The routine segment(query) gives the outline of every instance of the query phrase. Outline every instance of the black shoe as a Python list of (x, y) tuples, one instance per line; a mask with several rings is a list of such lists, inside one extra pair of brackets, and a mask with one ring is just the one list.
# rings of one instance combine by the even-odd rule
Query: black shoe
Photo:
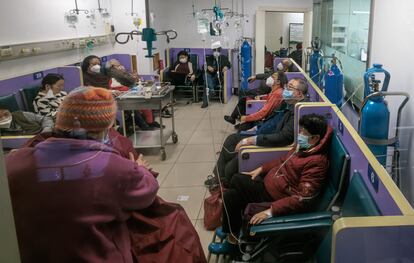
[(208, 104), (207, 103), (203, 103), (201, 106), (201, 108), (207, 108), (208, 106)]
[[(161, 128), (161, 126), (158, 122), (154, 121), (154, 122), (149, 124), (150, 127), (159, 128), (157, 129)], [(165, 129), (165, 125), (162, 125), (162, 128)]]
[(236, 121), (232, 116), (226, 115), (224, 116), (224, 120), (234, 125), (236, 122)]
[(147, 126), (143, 127), (139, 127), (140, 130), (145, 131), (152, 131), (157, 129), (157, 128), (150, 126)]
[(240, 128), (240, 123), (235, 125), (234, 124), (234, 129), (235, 129), (239, 130)]
[(170, 110), (166, 109), (164, 111), (163, 109), (162, 116), (164, 118), (171, 118), (172, 116), (172, 114), (168, 111)]
[(205, 186), (210, 187), (216, 185), (220, 184), (219, 183), (218, 177), (217, 176), (209, 175), (208, 176), (204, 183)]

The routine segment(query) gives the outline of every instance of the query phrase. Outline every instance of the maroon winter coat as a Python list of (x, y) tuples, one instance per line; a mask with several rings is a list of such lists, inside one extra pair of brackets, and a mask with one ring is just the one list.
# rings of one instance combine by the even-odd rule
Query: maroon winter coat
[(122, 157), (116, 150), (96, 141), (58, 138), (50, 138), (31, 148), (22, 148), (7, 155), (6, 164), (22, 262), (121, 262), (132, 263), (131, 245), (126, 221), (131, 217), (131, 211), (148, 207), (154, 202), (158, 188), (158, 183), (152, 174), (135, 163)]
[[(267, 174), (264, 179), (264, 184), (267, 191), (275, 201), (272, 202), (271, 208), (273, 216), (284, 214), (295, 213), (305, 209), (307, 203), (306, 200), (310, 200), (318, 195), (326, 180), (329, 161), (327, 156), (332, 132), (332, 128), (328, 126), (326, 134), (317, 146), (308, 151), (300, 151), (296, 153), (294, 148), (286, 156), (267, 163), (262, 166), (263, 172)], [(282, 167), (280, 166), (290, 157), (291, 157)], [(275, 172), (280, 168), (277, 174)]]
[[(131, 253), (135, 262), (144, 263), (154, 262), (161, 263), (173, 262), (190, 263), (204, 263), (206, 260), (198, 235), (192, 223), (181, 206), (177, 204), (166, 202), (156, 195), (154, 202), (148, 208), (138, 211), (133, 211), (127, 223), (131, 244)], [(109, 133), (110, 145), (115, 149), (125, 158), (129, 158), (129, 153), (132, 152), (137, 159), (138, 154), (133, 147), (132, 142), (127, 138), (123, 136), (113, 129), (109, 129)], [(33, 147), (51, 137), (51, 133), (47, 134), (40, 134), (27, 143), (25, 147)], [(155, 171), (151, 171), (154, 177), (158, 175)]]

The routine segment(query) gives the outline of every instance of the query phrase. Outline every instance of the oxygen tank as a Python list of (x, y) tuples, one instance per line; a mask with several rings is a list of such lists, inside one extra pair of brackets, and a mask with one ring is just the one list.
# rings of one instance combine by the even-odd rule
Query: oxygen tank
[(321, 60), (321, 65), (318, 65), (318, 62), (322, 56), (320, 49), (320, 42), (317, 38), (312, 41), (312, 53), (309, 60), (310, 68), (309, 73), (311, 78), (315, 84), (319, 87), (321, 87), (321, 76), (319, 73), (321, 69), (322, 67), (323, 69), (323, 60)]
[[(379, 96), (380, 97), (369, 98), (364, 104), (361, 110), (360, 129), (360, 134), (362, 138), (378, 140), (388, 140), (390, 113), (388, 109), (387, 103), (383, 97)], [(387, 91), (390, 79), (390, 73), (382, 68), (382, 64), (374, 64), (372, 68), (368, 69), (364, 76), (364, 98), (365, 98), (372, 93), (380, 91), (379, 88), (380, 80), (375, 79), (375, 73), (381, 73), (385, 76), (381, 91)], [(366, 143), (370, 149), (382, 165), (386, 165), (387, 153), (387, 145), (374, 145)]]
[(343, 92), (344, 78), (341, 69), (338, 67), (337, 63), (337, 59), (334, 55), (329, 68), (329, 70), (325, 73), (324, 78), (324, 84), (325, 94), (330, 101), (334, 104), (335, 104), (339, 107), (341, 107), (343, 102)]
[(246, 40), (242, 42), (241, 51), (241, 89), (243, 90), (247, 90), (248, 88), (248, 83), (247, 79), (251, 76), (252, 72), (251, 70), (252, 66), (252, 50), (251, 46), (247, 40)]

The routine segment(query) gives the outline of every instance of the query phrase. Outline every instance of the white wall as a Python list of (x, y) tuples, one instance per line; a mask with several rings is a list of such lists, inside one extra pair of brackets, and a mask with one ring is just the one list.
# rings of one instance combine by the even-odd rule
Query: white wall
[[(57, 1), (49, 0), (30, 1), (24, 0), (17, 0), (4, 2), (0, 11), (0, 46), (12, 44), (82, 37), (92, 35), (101, 35), (106, 33), (105, 26), (103, 22), (98, 15), (96, 27), (91, 26), (86, 16), (81, 14), (76, 29), (70, 28), (64, 21), (64, 13), (74, 8), (74, 2), (71, 0), (61, 0)], [(97, 47), (91, 52), (84, 49), (80, 50), (60, 52), (0, 62), (0, 79), (4, 79), (34, 72), (41, 70), (74, 63), (80, 61), (86, 56), (92, 53), (96, 55), (101, 56), (117, 53), (137, 54), (138, 58), (138, 69), (140, 74), (148, 74), (152, 72), (152, 60), (144, 58), (145, 53), (143, 49), (145, 43), (138, 43), (138, 40), (125, 45), (113, 44)], [(108, 0), (103, 0), (101, 6), (111, 8), (112, 19), (116, 32), (126, 31), (130, 31), (134, 29), (131, 16), (125, 13), (130, 13), (130, 0), (118, 0), (114, 1)], [(134, 0), (135, 10), (145, 22), (145, 0)], [(90, 9), (97, 8), (97, 1), (92, 1), (80, 0), (79, 3), (79, 8), (84, 9)], [(12, 26), (4, 26), (12, 24), (9, 21), (13, 21)]]
[[(61, 0), (57, 1), (47, 0), (38, 0), (34, 1), (22, 0), (14, 0), (12, 1), (2, 1), (2, 5), (0, 11), (0, 37), (1, 35), (0, 45), (17, 44), (23, 43), (44, 41), (77, 37), (83, 37), (92, 35), (101, 35), (105, 34), (105, 27), (100, 15), (96, 10), (95, 15), (97, 21), (96, 25), (91, 25), (90, 21), (83, 13), (79, 15), (79, 22), (75, 28), (68, 27), (64, 20), (64, 14), (75, 8), (74, 0)], [(97, 1), (83, 0), (78, 0), (79, 9), (85, 9), (90, 10), (99, 8)], [(101, 0), (101, 7), (105, 8), (110, 6), (110, 0)]]
[[(152, 74), (152, 59), (144, 58), (147, 53), (143, 48), (146, 46), (144, 41), (143, 43), (140, 36), (134, 38), (134, 41), (128, 43), (123, 45), (117, 44), (114, 47), (113, 53), (123, 53), (128, 54), (137, 55), (138, 74)], [(112, 0), (113, 12), (113, 18), (116, 32), (129, 32), (136, 29), (133, 23), (133, 18), (129, 15), (130, 11), (130, 0)], [(137, 12), (139, 17), (143, 19), (143, 24), (140, 29), (146, 27), (145, 20), (145, 0), (134, 0), (134, 12)], [(150, 0), (150, 5), (152, 2)]]
[[(375, 0), (374, 11), (373, 35), (371, 51), (371, 63), (381, 63), (391, 74), (390, 91), (405, 91), (412, 95), (413, 94), (414, 78), (411, 65), (414, 58), (412, 47), (414, 40), (414, 1), (408, 0), (389, 1)], [(414, 113), (414, 96), (412, 96), (402, 115), (402, 121), (401, 125), (407, 127), (401, 130), (402, 170), (402, 190), (413, 205), (414, 203), (414, 147), (413, 143)], [(389, 110), (395, 114), (398, 106), (398, 101), (389, 99)]]
[[(272, 12), (266, 12), (266, 41), (266, 45), (269, 51), (274, 51), (278, 50), (283, 47), (288, 49), (289, 43), (289, 23), (304, 23), (304, 13), (294, 13)], [(281, 35), (283, 38), (283, 42), (281, 45), (279, 39)]]
[[(205, 45), (200, 35), (197, 33), (196, 22), (192, 15), (192, 0), (151, 0), (151, 6), (157, 5), (163, 7), (155, 9), (155, 17), (158, 22), (161, 29), (174, 29), (178, 31), (178, 38), (170, 43), (169, 47), (202, 47)], [(285, 7), (300, 8), (312, 8), (312, 0), (291, 0), (287, 1), (283, 0), (254, 0), (250, 1), (244, 0), (244, 13), (248, 15), (248, 16), (245, 20), (243, 37), (247, 37), (254, 38), (255, 26), (255, 13), (259, 6)], [(221, 37), (226, 43), (228, 47), (233, 48), (235, 40), (240, 37), (241, 33), (234, 29), (226, 30), (225, 36)], [(212, 1), (196, 1), (196, 9), (199, 11), (204, 8), (212, 8)], [(222, 6), (231, 8), (232, 0), (221, 0)], [(242, 14), (242, 0), (234, 0), (234, 7), (238, 2), (238, 11)], [(168, 46), (160, 41), (156, 44), (161, 45), (159, 50), (163, 50)], [(205, 43), (210, 43), (209, 37)], [(227, 42), (224, 38), (227, 38)]]

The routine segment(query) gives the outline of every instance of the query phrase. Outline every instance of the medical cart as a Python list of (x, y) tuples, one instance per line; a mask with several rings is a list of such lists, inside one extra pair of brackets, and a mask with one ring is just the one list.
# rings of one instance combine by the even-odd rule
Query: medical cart
[[(173, 91), (175, 87), (167, 83), (149, 83), (137, 90), (133, 89), (117, 97), (118, 110), (122, 110), (122, 123), (124, 128), (123, 131), (124, 136), (127, 136), (126, 131), (125, 115), (123, 111), (128, 110), (132, 111), (133, 117), (132, 119), (133, 123), (133, 134), (129, 137), (133, 143), (134, 148), (160, 148), (161, 161), (166, 159), (165, 145), (171, 135), (173, 143), (178, 143), (178, 137), (175, 131), (173, 102), (174, 100)], [(149, 131), (144, 131), (136, 130), (135, 126), (134, 111), (145, 109), (158, 110), (160, 117), (160, 126), (162, 127), (163, 123), (162, 110), (168, 104), (171, 108), (171, 113), (172, 129), (170, 130), (160, 128), (159, 130)]]

